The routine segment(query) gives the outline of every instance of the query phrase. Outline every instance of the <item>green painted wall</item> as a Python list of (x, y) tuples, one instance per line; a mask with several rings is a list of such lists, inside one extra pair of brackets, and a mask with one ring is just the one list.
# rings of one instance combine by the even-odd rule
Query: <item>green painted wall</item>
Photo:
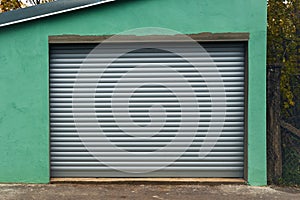
[(86, 9), (23, 23), (6, 27), (0, 28), (0, 166), (0, 182), (49, 183), (49, 138), (48, 49), (48, 35), (72, 34), (89, 35), (111, 35), (134, 28), (147, 27), (160, 27), (172, 29), (187, 34), (206, 32), (220, 33), (225, 32), (250, 32), (249, 53), (249, 72), (248, 157), (248, 180), (250, 185), (266, 185), (266, 179), (266, 71), (265, 67), (266, 61), (266, 0), (200, 0), (132, 0), (111, 3)]

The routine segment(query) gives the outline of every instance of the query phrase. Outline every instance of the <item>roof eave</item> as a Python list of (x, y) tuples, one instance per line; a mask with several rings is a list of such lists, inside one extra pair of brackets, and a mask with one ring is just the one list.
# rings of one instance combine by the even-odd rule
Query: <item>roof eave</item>
[(26, 8), (18, 9), (16, 10), (3, 13), (0, 14), (0, 27), (3, 27), (15, 24), (33, 20), (46, 17), (55, 15), (68, 12), (73, 11), (90, 7), (106, 3), (115, 1), (117, 0), (80, 0), (74, 1), (66, 0), (68, 1), (61, 0), (57, 1), (30, 7)]

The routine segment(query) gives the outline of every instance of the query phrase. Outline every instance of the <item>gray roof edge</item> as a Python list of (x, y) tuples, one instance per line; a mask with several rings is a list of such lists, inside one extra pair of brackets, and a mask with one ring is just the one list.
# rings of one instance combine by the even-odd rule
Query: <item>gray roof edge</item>
[(58, 0), (60, 1), (56, 1), (29, 7), (6, 12), (0, 14), (0, 27), (2, 27), (27, 21), (54, 15), (62, 13), (68, 12), (85, 8), (110, 2), (117, 1), (115, 0)]

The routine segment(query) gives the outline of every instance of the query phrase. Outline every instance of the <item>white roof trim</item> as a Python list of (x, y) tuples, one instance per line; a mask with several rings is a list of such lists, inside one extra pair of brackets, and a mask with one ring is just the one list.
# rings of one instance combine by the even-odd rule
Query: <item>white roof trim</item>
[(110, 2), (113, 2), (117, 0), (104, 0), (102, 1), (85, 5), (68, 9), (63, 10), (51, 13), (43, 14), (45, 15), (40, 15), (23, 19), (22, 20), (18, 20), (6, 23), (0, 25), (0, 27), (2, 27), (10, 25), (33, 20), (50, 16), (59, 14), (68, 12), (77, 10), (94, 6)]

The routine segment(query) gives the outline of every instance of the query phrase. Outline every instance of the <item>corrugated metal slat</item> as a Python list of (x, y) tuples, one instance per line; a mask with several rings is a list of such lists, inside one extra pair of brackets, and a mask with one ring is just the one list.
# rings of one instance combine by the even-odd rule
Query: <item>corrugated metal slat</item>
[[(235, 43), (209, 43), (201, 44), (212, 57), (208, 58), (206, 53), (200, 52), (195, 48), (174, 43), (158, 44), (162, 47), (166, 47), (177, 50), (185, 49), (181, 56), (187, 58), (189, 62), (174, 54), (154, 49), (143, 49), (125, 54), (107, 67), (107, 63), (123, 49), (136, 45), (129, 43), (124, 43), (107, 46), (104, 54), (94, 49), (95, 44), (54, 44), (50, 46), (50, 85), (51, 177), (243, 177), (244, 163), (244, 126), (245, 64), (244, 43)], [(128, 92), (132, 88), (141, 83), (146, 85), (139, 88), (130, 96), (129, 107), (124, 103), (128, 98)], [(133, 70), (138, 65), (144, 65), (143, 70), (132, 71), (125, 81), (120, 82), (126, 72)], [(179, 81), (177, 75), (161, 65), (167, 65), (184, 77), (185, 81)], [(195, 117), (196, 112), (200, 112), (200, 120), (194, 133)], [(180, 95), (180, 102), (172, 90), (156, 83), (165, 83)], [(199, 156), (199, 149), (211, 151), (204, 158)], [(140, 173), (129, 173), (125, 171), (144, 170), (150, 172)], [(155, 151), (167, 145), (171, 146), (165, 151)], [(186, 88), (186, 80), (193, 91), (193, 95)], [(165, 109), (152, 109), (152, 105), (163, 107)], [(125, 151), (115, 151), (111, 144)], [(195, 70), (195, 66), (201, 68), (201, 73)], [(118, 94), (114, 96), (113, 92), (116, 86)], [(151, 170), (160, 166), (166, 166), (158, 170)], [(227, 113), (223, 124), (223, 112)], [(186, 119), (182, 121), (182, 111)], [(124, 133), (125, 129), (129, 131), (129, 135)], [(225, 92), (226, 105), (223, 102)], [(117, 112), (113, 112), (112, 103)], [(224, 125), (220, 132), (220, 123)], [(159, 134), (152, 134), (159, 129)], [(138, 125), (133, 128), (132, 123)], [(223, 83), (220, 87), (220, 79)], [(195, 110), (195, 104), (199, 109)], [(215, 67), (219, 70), (217, 74)], [(192, 143), (187, 147), (188, 142)], [(183, 153), (178, 157), (179, 152)], [(214, 145), (213, 149), (209, 145)]]

